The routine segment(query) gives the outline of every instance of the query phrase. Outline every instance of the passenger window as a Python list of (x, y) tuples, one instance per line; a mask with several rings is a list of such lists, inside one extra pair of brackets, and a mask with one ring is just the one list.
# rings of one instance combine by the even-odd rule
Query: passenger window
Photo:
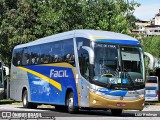
[(73, 66), (75, 66), (75, 61), (74, 50), (73, 39), (69, 39), (64, 41), (63, 54), (63, 61), (68, 63), (72, 65)]
[(86, 46), (90, 47), (90, 40), (85, 38), (78, 38), (76, 39), (78, 54), (79, 63), (80, 71), (81, 75), (88, 80), (89, 80), (89, 55), (87, 51), (82, 48), (82, 46)]
[(45, 44), (41, 45), (41, 63), (44, 64), (51, 63), (51, 58), (52, 60), (51, 54), (53, 50), (52, 48), (52, 44), (50, 43)]
[(21, 66), (22, 64), (22, 49), (15, 49), (13, 53), (13, 64), (16, 66)]
[(30, 63), (30, 55), (27, 47), (25, 47), (24, 49), (23, 47), (22, 60), (22, 65), (29, 65)]
[(16, 53), (16, 49), (15, 51), (14, 49), (13, 53), (12, 57), (13, 55), (12, 61), (13, 65), (17, 66), (17, 62)]
[(51, 57), (52, 55), (52, 62), (55, 63), (63, 61), (62, 60), (62, 53), (63, 41), (59, 41), (61, 42), (57, 42), (53, 43), (52, 48)]
[(30, 58), (30, 64), (34, 65), (35, 64), (40, 64), (40, 60), (41, 62), (40, 57), (41, 54), (40, 47), (38, 44), (37, 46), (33, 46), (29, 47), (30, 52), (29, 50)]

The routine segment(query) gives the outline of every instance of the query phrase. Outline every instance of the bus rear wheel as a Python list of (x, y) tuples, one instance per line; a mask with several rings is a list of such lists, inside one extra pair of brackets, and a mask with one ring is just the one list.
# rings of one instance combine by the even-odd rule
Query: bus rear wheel
[(112, 115), (116, 116), (120, 116), (122, 113), (122, 109), (111, 109)]
[(33, 109), (37, 108), (37, 104), (35, 104), (28, 102), (28, 94), (27, 90), (25, 90), (22, 95), (22, 99), (23, 107), (26, 108), (33, 108)]
[(78, 107), (74, 106), (74, 96), (73, 92), (70, 92), (68, 95), (66, 103), (68, 108), (68, 112), (72, 114), (75, 113), (79, 112), (78, 111)]

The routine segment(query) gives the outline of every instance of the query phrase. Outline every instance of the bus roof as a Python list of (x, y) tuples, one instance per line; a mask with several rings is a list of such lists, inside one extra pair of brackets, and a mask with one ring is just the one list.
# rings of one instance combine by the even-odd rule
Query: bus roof
[(81, 30), (74, 30), (70, 31), (57, 34), (49, 36), (42, 38), (36, 40), (25, 44), (17, 45), (14, 49), (26, 47), (39, 44), (47, 43), (55, 41), (57, 41), (63, 38), (64, 39), (66, 39), (76, 37), (82, 37), (90, 39), (91, 41), (100, 40), (124, 40), (122, 41), (129, 40), (134, 42), (138, 42), (139, 44), (138, 40), (128, 35), (123, 34), (114, 32), (107, 31), (97, 30), (90, 30), (85, 29)]

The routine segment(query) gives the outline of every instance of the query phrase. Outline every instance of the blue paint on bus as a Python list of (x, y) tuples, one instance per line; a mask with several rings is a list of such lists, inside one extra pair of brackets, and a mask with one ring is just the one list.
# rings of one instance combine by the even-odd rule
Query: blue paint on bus
[(138, 41), (132, 40), (134, 41), (130, 40), (114, 40), (116, 39), (112, 40), (106, 39), (108, 40), (104, 39), (96, 39), (97, 42), (112, 43), (112, 44), (116, 43), (115, 44), (130, 45), (141, 46), (139, 41)]
[[(37, 76), (32, 74), (33, 73), (28, 73), (28, 77), (30, 88), (30, 94), (31, 100), (32, 102), (43, 103), (57, 104), (61, 105), (65, 105), (66, 90), (69, 88), (70, 88), (73, 90), (74, 96), (74, 101), (75, 99), (74, 105), (77, 106), (78, 106), (78, 98), (77, 94), (76, 85), (74, 77), (74, 75), (71, 68), (61, 67), (53, 66), (38, 65), (34, 66), (25, 66), (25, 68), (26, 68), (41, 74), (61, 84), (62, 88), (62, 91), (58, 90), (58, 89), (48, 82)], [(66, 76), (63, 76), (63, 72), (59, 73), (62, 75), (60, 76), (56, 76), (58, 75), (57, 72), (60, 71), (66, 71)], [(54, 70), (55, 74), (50, 72)]]

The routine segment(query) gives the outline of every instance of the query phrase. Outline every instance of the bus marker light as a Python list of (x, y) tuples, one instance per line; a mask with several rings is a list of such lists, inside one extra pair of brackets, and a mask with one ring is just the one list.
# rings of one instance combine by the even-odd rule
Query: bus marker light
[(96, 100), (93, 100), (93, 104), (96, 104)]

